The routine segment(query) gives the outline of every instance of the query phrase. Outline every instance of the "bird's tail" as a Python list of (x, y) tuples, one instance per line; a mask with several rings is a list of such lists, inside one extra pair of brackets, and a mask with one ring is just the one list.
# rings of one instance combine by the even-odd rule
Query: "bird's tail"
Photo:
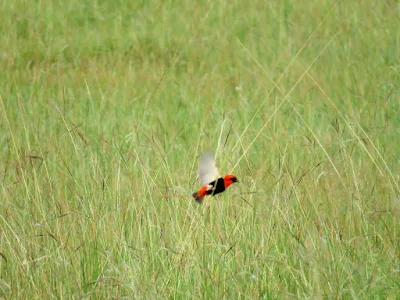
[(200, 204), (202, 203), (203, 199), (207, 194), (207, 189), (208, 191), (209, 187), (210, 186), (206, 185), (202, 187), (198, 190), (198, 191), (192, 194), (192, 195), (196, 201), (197, 202)]
[(196, 192), (192, 194), (193, 197), (197, 203), (202, 204), (202, 203), (204, 196), (201, 196), (199, 192)]

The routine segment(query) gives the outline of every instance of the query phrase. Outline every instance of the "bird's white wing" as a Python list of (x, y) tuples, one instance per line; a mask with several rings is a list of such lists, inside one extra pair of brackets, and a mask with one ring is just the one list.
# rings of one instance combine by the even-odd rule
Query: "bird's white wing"
[(200, 157), (199, 168), (199, 178), (201, 186), (207, 185), (208, 184), (214, 181), (218, 178), (219, 174), (215, 161), (213, 153), (211, 151), (207, 151)]

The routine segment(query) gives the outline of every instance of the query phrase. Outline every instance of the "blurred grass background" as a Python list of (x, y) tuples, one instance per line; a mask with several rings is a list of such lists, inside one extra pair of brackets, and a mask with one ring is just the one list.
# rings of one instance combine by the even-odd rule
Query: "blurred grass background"
[[(0, 297), (5, 298), (262, 298), (368, 298), (395, 299), (400, 292), (399, 218), (400, 214), (399, 168), (400, 106), (400, 6), (398, 1), (226, 1), (41, 1), (5, 0), (0, 3), (0, 168), (1, 184), (0, 221)], [(241, 182), (199, 207), (189, 195), (198, 188), (196, 176), (198, 156), (208, 147), (216, 152), (221, 173), (234, 172)]]

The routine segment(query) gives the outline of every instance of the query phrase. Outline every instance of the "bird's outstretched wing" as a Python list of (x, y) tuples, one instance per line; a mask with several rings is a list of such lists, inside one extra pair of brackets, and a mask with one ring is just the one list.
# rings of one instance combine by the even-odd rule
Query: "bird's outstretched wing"
[(207, 151), (203, 153), (203, 154), (200, 158), (199, 167), (199, 171), (198, 169), (199, 175), (200, 185), (203, 186), (208, 184), (214, 181), (219, 177), (219, 173), (215, 162), (214, 155), (211, 151)]

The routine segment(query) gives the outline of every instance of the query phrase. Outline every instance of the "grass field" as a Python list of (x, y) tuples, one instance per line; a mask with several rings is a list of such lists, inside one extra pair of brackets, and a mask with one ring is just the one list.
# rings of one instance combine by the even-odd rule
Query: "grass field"
[[(400, 5), (398, 1), (232, 1), (43, 1), (3, 0), (0, 5), (0, 229), (0, 298), (26, 299), (75, 298), (104, 299), (116, 298), (303, 299), (398, 299), (400, 292)], [(200, 185), (196, 180), (198, 157), (207, 148), (216, 152), (220, 173), (234, 173), (241, 182), (200, 206), (190, 196)]]

